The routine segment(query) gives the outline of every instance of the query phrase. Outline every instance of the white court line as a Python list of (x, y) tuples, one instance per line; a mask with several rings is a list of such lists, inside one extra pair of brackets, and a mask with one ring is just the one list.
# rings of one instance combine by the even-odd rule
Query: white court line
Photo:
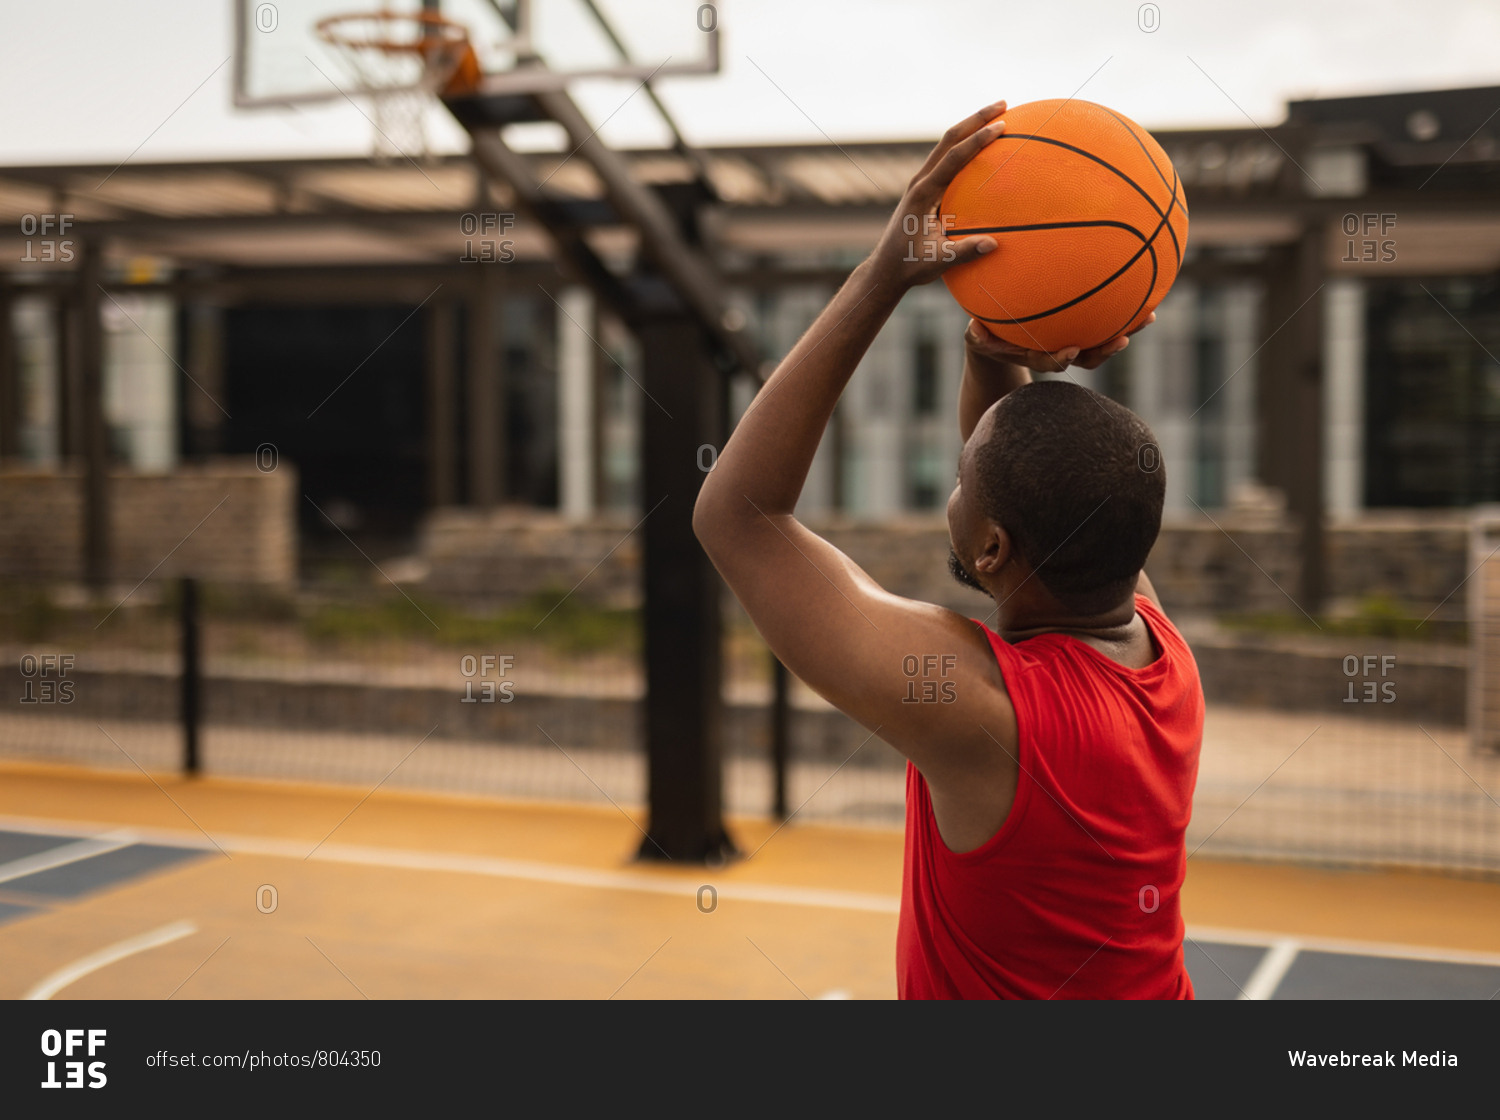
[[(692, 878), (671, 878), (643, 873), (495, 857), (354, 845), (324, 844), (308, 855), (315, 842), (270, 837), (218, 834), (218, 846), (227, 852), (292, 859), (427, 871), (453, 872), (570, 886), (630, 891), (696, 898), (704, 884), (712, 883), (720, 899), (892, 914), (899, 913), (899, 897), (838, 890), (722, 881), (708, 868)], [(215, 845), (201, 834), (159, 829), (131, 829), (132, 838), (138, 841), (212, 851)], [(0, 829), (55, 834), (65, 831), (59, 822), (0, 817)], [(112, 827), (94, 822), (67, 822), (70, 834), (102, 832)]]
[[(720, 898), (818, 908), (894, 914), (899, 912), (899, 898), (895, 896), (719, 880), (716, 872), (705, 868), (694, 879), (674, 879), (642, 873), (494, 857), (379, 847), (329, 844), (317, 849), (310, 861), (473, 874), (563, 885), (695, 897), (703, 884), (712, 880)], [(1500, 967), (1500, 954), (1406, 944), (1350, 940), (1298, 935), (1295, 939), (1302, 952), (1320, 952)], [(104, 823), (0, 816), (0, 829), (50, 835), (126, 835), (118, 826)], [(225, 851), (302, 861), (314, 842), (271, 837), (226, 835), (217, 837)], [(1192, 925), (1187, 928), (1188, 937), (1201, 942), (1270, 947), (1287, 937), (1285, 932)], [(215, 846), (199, 832), (131, 827), (128, 834), (136, 841), (212, 851)]]
[(129, 830), (117, 829), (96, 837), (86, 838), (29, 856), (20, 858), (0, 865), (0, 884), (29, 875), (59, 867), (119, 849), (135, 842), (135, 834)]
[[(702, 887), (717, 877), (708, 869), (692, 879), (677, 879), (639, 873), (502, 858), (345, 845), (324, 845), (312, 856), (312, 860), (383, 867), (465, 873), (561, 885), (651, 893), (697, 898)], [(719, 899), (880, 913), (899, 913), (899, 897), (846, 891), (726, 881), (712, 882)], [(219, 839), (231, 851), (262, 855), (303, 857), (307, 844), (231, 836)]]
[(21, 998), (28, 1000), (48, 1000), (60, 990), (87, 975), (125, 958), (197, 933), (197, 928), (194, 922), (183, 920), (119, 942), (81, 958), (47, 976)]
[[(1447, 963), (1500, 967), (1500, 954), (1397, 943), (1391, 943), (1297, 935), (1295, 939), (1301, 952), (1321, 952), (1335, 954), (1392, 958)], [(1202, 926), (1188, 926), (1188, 935), (1196, 941), (1257, 947), (1268, 947), (1285, 938), (1286, 934), (1270, 931)]]
[(1298, 956), (1301, 946), (1297, 940), (1290, 938), (1280, 938), (1269, 947), (1244, 985), (1239, 998), (1245, 1000), (1269, 1000)]

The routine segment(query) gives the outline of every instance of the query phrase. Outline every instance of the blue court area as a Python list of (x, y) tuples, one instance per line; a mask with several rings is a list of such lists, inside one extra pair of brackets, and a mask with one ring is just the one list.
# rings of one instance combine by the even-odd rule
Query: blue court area
[(205, 858), (202, 851), (179, 846), (129, 842), (124, 837), (108, 838), (0, 831), (0, 925), (101, 891), (116, 887), (190, 860)]
[(1414, 946), (1353, 951), (1333, 951), (1287, 938), (1261, 945), (1190, 938), (1183, 951), (1198, 999), (1469, 999), (1490, 1000), (1500, 993), (1500, 964), (1464, 959), (1464, 954), (1428, 953)]
[(1277, 991), (1276, 998), (1299, 999), (1362, 998), (1360, 993), (1373, 990), (1379, 994), (1365, 998), (1411, 999), (1493, 999), (1500, 990), (1500, 973), (1495, 966), (1419, 960), (1397, 960), (1326, 953), (1309, 952), (1302, 954)]

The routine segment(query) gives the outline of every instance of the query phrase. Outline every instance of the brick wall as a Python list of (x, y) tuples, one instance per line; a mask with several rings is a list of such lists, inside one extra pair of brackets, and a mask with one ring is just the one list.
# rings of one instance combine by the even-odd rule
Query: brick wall
[[(426, 588), (443, 596), (507, 601), (550, 586), (574, 587), (585, 602), (633, 602), (638, 595), (641, 537), (630, 517), (611, 517), (574, 525), (555, 515), (512, 510), (486, 514), (466, 510), (440, 510), (427, 520), (420, 549), (430, 568)], [(1146, 568), (1168, 609), (1187, 612), (1292, 611), (1297, 582), (1296, 530), (1279, 515), (1215, 513), (1216, 525), (1204, 520), (1166, 523)], [(1333, 597), (1352, 603), (1380, 593), (1428, 612), (1448, 597), (1438, 617), (1464, 618), (1468, 522), (1464, 512), (1376, 513), (1328, 529), (1329, 577)], [(986, 613), (989, 601), (955, 583), (947, 573), (948, 535), (942, 518), (910, 517), (875, 523), (834, 520), (814, 521), (811, 526), (844, 551), (889, 590), (970, 613)]]
[(1366, 515), (1358, 521), (1337, 529), (1329, 535), (1329, 569), (1338, 595), (1353, 597), (1386, 594), (1429, 610), (1438, 609), (1437, 618), (1461, 620), (1467, 616), (1470, 519), (1465, 512), (1381, 512)]
[[(188, 574), (210, 579), (290, 585), (297, 573), (296, 472), (287, 463), (262, 473), (251, 460), (221, 459), (159, 475), (117, 471), (110, 475), (112, 579), (132, 583), (154, 572), (157, 579)], [(83, 515), (81, 474), (73, 468), (46, 472), (0, 468), (0, 577), (74, 580), (81, 577)]]
[(571, 522), (557, 515), (527, 510), (481, 511), (444, 507), (427, 516), (420, 531), (419, 552), (427, 567), (424, 590), (455, 600), (506, 603), (524, 599), (540, 591), (575, 588), (581, 602), (628, 606), (639, 600), (642, 539), (639, 530), (631, 532), (639, 518), (608, 516), (582, 523)]

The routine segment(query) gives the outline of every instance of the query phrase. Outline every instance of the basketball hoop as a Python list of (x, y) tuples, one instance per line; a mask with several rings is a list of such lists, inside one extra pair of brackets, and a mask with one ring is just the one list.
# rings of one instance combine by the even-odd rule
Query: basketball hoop
[(315, 25), (318, 36), (337, 50), (372, 103), (376, 158), (415, 157), (426, 155), (425, 112), (437, 97), (461, 95), (475, 90), (482, 76), (467, 28), (430, 10), (402, 13), (383, 10), (325, 17)]

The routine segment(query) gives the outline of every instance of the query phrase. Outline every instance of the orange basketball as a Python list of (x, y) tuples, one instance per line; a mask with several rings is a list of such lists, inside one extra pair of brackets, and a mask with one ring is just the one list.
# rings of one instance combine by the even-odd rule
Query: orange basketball
[(1078, 100), (1045, 100), (1006, 109), (1006, 131), (959, 172), (944, 194), (940, 213), (951, 239), (986, 233), (997, 241), (998, 250), (943, 274), (950, 292), (970, 315), (985, 322), (997, 336), (1019, 347), (1049, 352), (1098, 346), (1140, 325), (1171, 288), (1182, 260), (1189, 227), (1182, 187), (1167, 155), (1143, 128), (1105, 106)]

